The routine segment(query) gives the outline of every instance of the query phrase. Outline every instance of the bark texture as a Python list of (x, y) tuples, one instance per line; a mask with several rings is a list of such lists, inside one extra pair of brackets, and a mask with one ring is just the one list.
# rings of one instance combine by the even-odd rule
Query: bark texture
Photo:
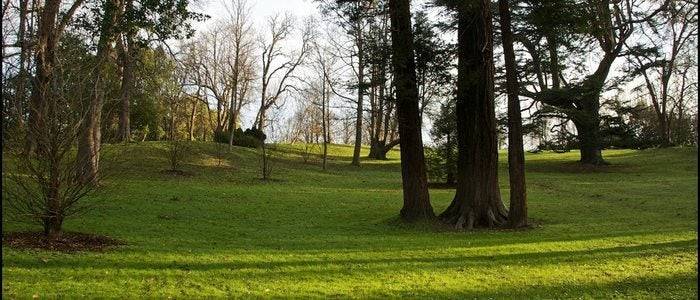
[(501, 200), (497, 175), (497, 146), (493, 83), (493, 58), (490, 2), (486, 0), (471, 0), (460, 3), (458, 7), (458, 73), (456, 111), (457, 123), (458, 155), (457, 187), (455, 196), (451, 204), (440, 216), (443, 221), (457, 229), (481, 227), (496, 227), (506, 223), (507, 213)]
[(399, 126), (399, 135), (402, 142), (401, 151), (401, 162), (404, 205), (401, 211), (401, 217), (406, 221), (429, 220), (434, 218), (434, 212), (429, 200), (425, 162), (419, 117), (418, 96), (416, 78), (410, 8), (409, 0), (391, 0), (389, 4), (392, 33), (392, 61), (395, 72), (395, 80), (397, 96), (397, 111)]

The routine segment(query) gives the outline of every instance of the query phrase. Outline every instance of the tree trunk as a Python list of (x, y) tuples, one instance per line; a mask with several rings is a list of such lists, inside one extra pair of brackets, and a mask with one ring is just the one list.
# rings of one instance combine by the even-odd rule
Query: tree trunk
[(368, 158), (380, 160), (386, 160), (385, 142), (377, 139), (373, 139), (371, 142), (370, 147), (370, 151), (368, 155)]
[(328, 139), (327, 116), (327, 97), (328, 97), (326, 88), (327, 80), (325, 76), (325, 69), (324, 74), (322, 89), (321, 93), (322, 107), (322, 123), (323, 145), (322, 170), (326, 170), (327, 166), (327, 153)]
[[(47, 159), (49, 164), (48, 185), (46, 196), (46, 204), (43, 218), (44, 232), (45, 236), (51, 240), (56, 240), (60, 238), (62, 231), (62, 226), (64, 214), (60, 197), (61, 175), (61, 170), (58, 162), (55, 158), (56, 151), (52, 151), (54, 147), (50, 146), (47, 148), (43, 148), (38, 150), (45, 154), (38, 156)], [(47, 109), (48, 115), (55, 116), (56, 105), (53, 105)], [(56, 137), (48, 137), (49, 130), (46, 130), (43, 137), (51, 139)], [(55, 119), (52, 123), (56, 124)], [(56, 143), (50, 143), (54, 145)]]
[(194, 138), (195, 128), (196, 116), (196, 112), (198, 101), (199, 100), (194, 99), (190, 116), (188, 132), (188, 140), (193, 142)]
[(26, 44), (27, 13), (28, 9), (28, 0), (21, 0), (19, 6), (19, 25), (17, 38), (20, 47), (19, 60), (19, 66), (17, 90), (14, 101), (14, 113), (16, 118), (17, 126), (20, 130), (24, 128), (24, 113), (22, 107), (26, 100), (27, 92), (26, 84), (28, 79), (28, 67), (29, 49)]
[(55, 50), (57, 43), (56, 21), (59, 10), (61, 4), (61, 0), (47, 0), (44, 5), (39, 14), (38, 26), (35, 41), (35, 75), (32, 81), (32, 90), (29, 113), (26, 150), (33, 153), (38, 147), (42, 147), (39, 143), (37, 136), (45, 125), (44, 112), (48, 101), (54, 98), (53, 92), (50, 86), (53, 76), (55, 60)]
[(659, 128), (661, 140), (660, 147), (664, 148), (672, 146), (669, 122), (668, 114), (660, 114), (656, 117), (658, 117), (659, 124)]
[(231, 116), (229, 124), (229, 145), (228, 147), (229, 151), (232, 149), (237, 116), (236, 109), (236, 105), (238, 105), (238, 101), (243, 101), (238, 99), (239, 93), (239, 71), (240, 57), (239, 53), (240, 49), (239, 42), (236, 46), (234, 67), (233, 74), (233, 85), (232, 98), (230, 108), (230, 114)]
[[(501, 29), (505, 61), (506, 75), (506, 85), (508, 96), (508, 159), (510, 191), (510, 206), (508, 218), (510, 227), (515, 228), (523, 227), (527, 226), (527, 201), (525, 181), (524, 156), (522, 132), (522, 124), (519, 97), (518, 96), (519, 85), (514, 51), (513, 46), (513, 37), (511, 29), (511, 18), (508, 5), (508, 0), (499, 0), (500, 25)], [(557, 76), (557, 72), (553, 72), (553, 76)], [(554, 81), (558, 86), (558, 79)]]
[(413, 38), (411, 22), (410, 5), (410, 0), (390, 0), (389, 7), (391, 17), (392, 39), (392, 61), (395, 72), (395, 77), (397, 101), (397, 110), (399, 122), (399, 134), (402, 142), (401, 151), (401, 163), (404, 205), (400, 212), (403, 220), (408, 221), (429, 220), (435, 217), (429, 198), (423, 145), (419, 117), (418, 97), (413, 46)]
[(604, 165), (609, 164), (603, 159), (602, 154), (600, 136), (600, 127), (599, 102), (597, 98), (590, 101), (585, 101), (583, 106), (581, 108), (578, 115), (573, 117), (572, 120), (577, 129), (579, 141), (580, 155), (580, 162), (584, 164), (597, 165)]
[(451, 205), (439, 216), (444, 222), (459, 229), (471, 229), (477, 227), (493, 227), (505, 224), (507, 218), (505, 208), (501, 200), (497, 174), (497, 143), (494, 104), (493, 59), (490, 1), (486, 0), (476, 0), (462, 2), (458, 8), (458, 74), (456, 107), (457, 121), (458, 156), (457, 189)]
[(358, 84), (357, 107), (356, 114), (355, 135), (355, 139), (353, 157), (351, 165), (356, 166), (360, 166), (360, 156), (362, 140), (363, 107), (364, 85), (364, 49), (362, 31), (361, 25), (358, 23), (362, 20), (357, 20), (358, 24), (356, 41), (358, 49)]
[(133, 40), (133, 33), (129, 32), (126, 36), (126, 40), (124, 45), (122, 45), (122, 64), (123, 68), (120, 92), (121, 107), (119, 121), (119, 128), (118, 139), (123, 142), (129, 142), (131, 137), (130, 128), (130, 106), (131, 92), (134, 88), (134, 64), (133, 60), (135, 55), (135, 46)]
[(121, 13), (120, 9), (119, 0), (115, 0), (105, 2), (105, 16), (101, 27), (101, 31), (96, 58), (93, 88), (91, 92), (91, 98), (79, 134), (77, 159), (79, 163), (81, 180), (86, 183), (96, 183), (99, 167), (101, 136), (101, 116), (104, 97), (104, 88), (105, 66), (112, 50), (111, 42), (115, 35), (115, 31), (117, 20)]

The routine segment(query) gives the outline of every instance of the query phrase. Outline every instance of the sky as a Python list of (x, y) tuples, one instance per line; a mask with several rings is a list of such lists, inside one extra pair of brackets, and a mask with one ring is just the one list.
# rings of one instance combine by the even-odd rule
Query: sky
[[(248, 0), (248, 5), (250, 5), (254, 22), (258, 28), (262, 27), (266, 18), (277, 13), (289, 12), (300, 18), (305, 16), (317, 14), (316, 4), (311, 0)], [(222, 18), (226, 16), (226, 12), (222, 3), (231, 2), (234, 0), (203, 0), (196, 8), (200, 11), (212, 17), (209, 20), (196, 25), (196, 29), (203, 29), (210, 25), (216, 18)]]

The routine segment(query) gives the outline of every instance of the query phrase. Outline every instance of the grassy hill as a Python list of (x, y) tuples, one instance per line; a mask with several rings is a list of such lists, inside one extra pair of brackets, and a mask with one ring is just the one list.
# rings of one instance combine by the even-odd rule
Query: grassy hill
[[(211, 143), (193, 143), (191, 158), (185, 163), (186, 176), (168, 174), (164, 143), (150, 142), (107, 147), (104, 165), (110, 175), (100, 190), (85, 201), (99, 204), (94, 211), (66, 222), (66, 230), (102, 234), (122, 240), (127, 245), (104, 252), (64, 253), (14, 249), (3, 246), (3, 296), (10, 298), (51, 297), (181, 298), (219, 297), (428, 298), (645, 298), (697, 298), (697, 151), (693, 149), (634, 150), (609, 150), (603, 154), (613, 165), (599, 169), (585, 169), (576, 164), (578, 152), (527, 154), (527, 180), (530, 216), (538, 225), (532, 230), (455, 232), (427, 227), (398, 225), (395, 220), (402, 203), (398, 152), (391, 152), (388, 161), (364, 161), (361, 169), (349, 166), (352, 147), (335, 144), (330, 150), (331, 160), (328, 171), (321, 171), (318, 156), (305, 164), (302, 159), (304, 145), (278, 145), (274, 155), (272, 181), (259, 181), (259, 157), (255, 150), (237, 147), (230, 152)], [(438, 214), (448, 205), (455, 191), (447, 189), (431, 190), (431, 200)], [(505, 201), (508, 196), (506, 158), (501, 154), (500, 184)], [(40, 229), (32, 226), (10, 222), (3, 216), (3, 232)]]

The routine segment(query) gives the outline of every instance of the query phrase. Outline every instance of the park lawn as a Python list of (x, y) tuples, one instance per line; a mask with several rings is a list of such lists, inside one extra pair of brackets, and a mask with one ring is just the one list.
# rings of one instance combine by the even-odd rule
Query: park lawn
[[(108, 146), (104, 163), (110, 176), (105, 180), (103, 188), (85, 201), (100, 204), (91, 213), (66, 222), (66, 230), (107, 235), (124, 241), (127, 245), (101, 253), (64, 253), (10, 249), (3, 245), (3, 294), (5, 298), (57, 297), (176, 298), (185, 299), (206, 297), (269, 298), (550, 298), (697, 298), (697, 150), (685, 148), (642, 150), (610, 150), (603, 153), (612, 165), (594, 171), (576, 165), (577, 152), (527, 154), (528, 209), (536, 228), (521, 231), (489, 230), (458, 232), (427, 226), (401, 226), (396, 219), (402, 203), (398, 153), (394, 150), (387, 161), (364, 161), (361, 169), (349, 166), (352, 148), (335, 144), (330, 150), (329, 171), (321, 171), (317, 156), (308, 163), (302, 163), (303, 145), (278, 145), (273, 164), (273, 182), (259, 181), (259, 157), (254, 150), (236, 147), (229, 153), (227, 147), (206, 143), (193, 143), (193, 156), (184, 167), (190, 176), (177, 176), (161, 172), (168, 167), (164, 143), (146, 142), (122, 146)], [(437, 189), (429, 193), (437, 214), (450, 203), (454, 190)], [(504, 200), (509, 197), (505, 153), (500, 154), (500, 184)], [(36, 226), (14, 223), (3, 217), (3, 231), (40, 230)]]

